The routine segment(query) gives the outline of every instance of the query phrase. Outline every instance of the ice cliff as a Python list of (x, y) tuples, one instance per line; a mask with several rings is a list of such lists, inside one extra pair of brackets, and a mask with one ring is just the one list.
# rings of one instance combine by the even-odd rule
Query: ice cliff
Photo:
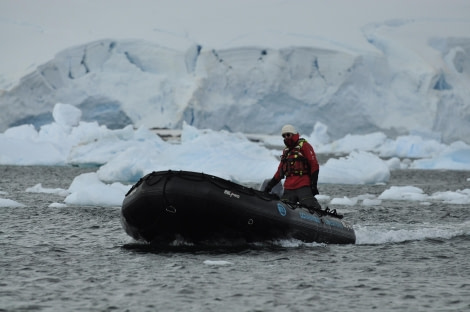
[(83, 121), (95, 120), (113, 129), (128, 125), (165, 128), (181, 128), (183, 121), (200, 128), (224, 129), (249, 133), (277, 133), (284, 123), (296, 123), (301, 133), (310, 134), (316, 121), (327, 125), (332, 140), (351, 134), (362, 134), (381, 131), (391, 136), (408, 133), (417, 133), (438, 138), (447, 143), (460, 139), (470, 144), (470, 39), (454, 38), (434, 38), (428, 42), (440, 61), (437, 65), (428, 63), (417, 53), (387, 39), (374, 27), (365, 27), (363, 31), (369, 43), (376, 48), (377, 52), (359, 53), (322, 48), (295, 46), (278, 49), (266, 48), (259, 46), (232, 48), (217, 50), (195, 44), (182, 51), (144, 40), (100, 40), (67, 49), (23, 78), (18, 85), (0, 94), (0, 132), (14, 125), (30, 123), (37, 127), (52, 121), (52, 109), (56, 103), (69, 103), (81, 109)]

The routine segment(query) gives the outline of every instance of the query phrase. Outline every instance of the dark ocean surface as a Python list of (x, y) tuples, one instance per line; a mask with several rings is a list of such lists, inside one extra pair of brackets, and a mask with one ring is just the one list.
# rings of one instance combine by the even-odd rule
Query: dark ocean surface
[[(93, 207), (87, 206), (49, 207), (53, 203), (62, 203), (64, 197), (52, 194), (25, 192), (28, 188), (40, 183), (46, 188), (68, 188), (74, 177), (84, 172), (96, 170), (91, 168), (0, 166), (0, 198), (7, 198), (25, 205), (25, 207), (0, 207), (0, 311), (373, 311), (470, 311), (470, 206), (434, 202), (388, 200), (374, 206), (329, 206), (346, 215), (343, 219), (353, 224), (357, 235), (357, 243), (353, 245), (308, 244), (297, 241), (286, 241), (240, 246), (216, 245), (202, 248), (183, 244), (158, 248), (134, 241), (126, 235), (120, 224), (120, 207)], [(470, 188), (470, 172), (400, 170), (393, 172), (388, 185), (319, 185), (320, 192), (335, 197), (353, 197), (365, 194), (378, 195), (392, 186), (418, 186), (428, 195), (438, 191), (453, 191)]]

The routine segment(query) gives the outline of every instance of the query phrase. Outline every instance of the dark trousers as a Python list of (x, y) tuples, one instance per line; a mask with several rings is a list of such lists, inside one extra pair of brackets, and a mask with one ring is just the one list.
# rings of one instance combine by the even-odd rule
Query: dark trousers
[(281, 199), (286, 200), (290, 202), (297, 203), (297, 202), (306, 207), (310, 210), (321, 210), (321, 207), (317, 200), (314, 196), (310, 187), (307, 186), (292, 190), (285, 189), (283, 195)]

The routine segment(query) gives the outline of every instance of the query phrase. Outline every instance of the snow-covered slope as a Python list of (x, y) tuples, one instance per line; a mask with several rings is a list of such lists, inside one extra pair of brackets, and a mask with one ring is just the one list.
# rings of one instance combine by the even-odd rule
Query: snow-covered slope
[[(377, 1), (307, 1), (286, 2), (260, 1), (225, 2), (205, 0), (197, 3), (176, 1), (171, 4), (157, 1), (111, 1), (72, 3), (68, 9), (60, 2), (51, 8), (58, 13), (54, 23), (49, 22), (41, 15), (45, 9), (30, 1), (22, 0), (38, 11), (25, 13), (14, 0), (2, 2), (3, 12), (16, 13), (8, 18), (0, 18), (2, 25), (1, 36), (11, 43), (9, 35), (31, 33), (42, 32), (57, 47), (61, 46), (56, 42), (63, 15), (74, 10), (90, 17), (81, 21), (71, 16), (68, 30), (75, 31), (85, 44), (62, 47), (53, 58), (40, 64), (16, 84), (8, 84), (10, 77), (2, 72), (3, 85), (8, 87), (0, 96), (0, 131), (20, 123), (46, 124), (52, 120), (51, 110), (58, 101), (78, 106), (83, 111), (82, 120), (95, 120), (114, 129), (130, 124), (137, 126), (180, 128), (184, 121), (197, 127), (256, 133), (276, 133), (283, 123), (296, 123), (302, 133), (311, 133), (313, 125), (318, 121), (326, 124), (331, 138), (336, 139), (349, 133), (362, 134), (379, 130), (391, 135), (412, 133), (441, 138), (445, 142), (459, 140), (470, 141), (470, 37), (465, 29), (470, 29), (470, 6), (464, 1), (443, 2), (439, 1)], [(62, 33), (58, 42), (73, 42)], [(34, 52), (34, 41), (30, 41), (29, 54)], [(38, 46), (38, 53), (43, 53), (45, 42)], [(100, 10), (109, 10), (109, 15), (100, 15)], [(30, 22), (26, 25), (22, 24), (19, 16)]]

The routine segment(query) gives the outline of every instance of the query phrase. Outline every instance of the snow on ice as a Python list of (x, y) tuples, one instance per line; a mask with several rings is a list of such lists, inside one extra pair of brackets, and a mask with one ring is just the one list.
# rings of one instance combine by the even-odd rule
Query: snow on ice
[[(95, 122), (80, 122), (80, 111), (72, 105), (59, 103), (53, 109), (54, 122), (42, 126), (37, 132), (32, 126), (26, 125), (10, 128), (0, 135), (0, 165), (57, 165), (96, 166), (98, 171), (79, 175), (67, 190), (43, 188), (41, 184), (28, 188), (26, 192), (37, 192), (52, 193), (64, 196), (64, 203), (68, 205), (86, 205), (119, 206), (131, 184), (147, 173), (160, 170), (188, 170), (212, 174), (244, 184), (256, 184), (273, 175), (278, 163), (278, 157), (281, 153), (282, 137), (278, 136), (259, 136), (257, 140), (250, 140), (246, 134), (195, 128), (187, 124), (183, 125), (180, 143), (164, 141), (155, 133), (142, 127), (135, 129), (130, 126), (120, 129), (112, 130)], [(360, 145), (365, 138), (360, 136), (349, 136), (330, 143), (325, 135), (325, 125), (317, 124), (310, 135), (304, 135), (307, 139), (312, 138), (315, 147), (323, 153), (334, 154), (340, 151), (345, 155), (329, 158), (321, 167), (318, 183), (359, 184), (382, 184), (388, 182), (390, 171), (399, 168), (420, 168), (426, 159), (425, 170), (430, 168), (470, 170), (470, 146), (462, 142), (447, 145), (413, 136), (392, 140), (381, 134), (372, 134), (377, 138), (371, 146)], [(417, 200), (426, 201), (435, 200), (458, 204), (470, 204), (470, 189), (425, 195), (421, 189), (414, 187), (400, 188), (393, 186), (376, 198), (366, 194), (358, 198), (330, 198), (326, 195), (319, 195), (319, 200), (324, 202), (330, 200), (335, 205), (353, 205), (360, 201), (364, 205), (377, 205), (384, 200)], [(0, 205), (9, 206), (22, 204), (1, 198)], [(385, 149), (390, 159), (384, 160), (379, 157)], [(415, 158), (415, 150), (420, 150), (420, 156), (425, 158)], [(365, 150), (357, 150), (356, 146), (363, 146)]]

